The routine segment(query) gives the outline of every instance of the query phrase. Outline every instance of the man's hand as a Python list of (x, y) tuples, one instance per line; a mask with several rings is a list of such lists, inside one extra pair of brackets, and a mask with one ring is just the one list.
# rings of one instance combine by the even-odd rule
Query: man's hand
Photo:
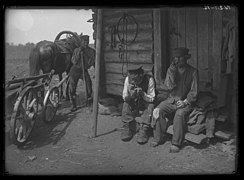
[(136, 91), (134, 86), (130, 84), (128, 88), (129, 90), (129, 94), (131, 98), (135, 98), (137, 93), (137, 91)]
[(129, 93), (132, 98), (135, 98), (137, 95), (137, 91), (133, 90), (130, 90)]
[(178, 65), (178, 59), (177, 58), (173, 58), (172, 60), (169, 68), (173, 70), (174, 71), (177, 69)]
[(176, 102), (177, 108), (184, 108), (187, 104), (187, 103), (181, 100), (179, 100)]
[(143, 97), (144, 93), (142, 90), (142, 88), (135, 88), (136, 91), (139, 96)]
[(159, 114), (160, 110), (159, 108), (155, 108), (153, 111), (153, 117), (154, 119), (158, 119), (159, 118)]
[(137, 93), (142, 92), (142, 88), (137, 87), (134, 89)]

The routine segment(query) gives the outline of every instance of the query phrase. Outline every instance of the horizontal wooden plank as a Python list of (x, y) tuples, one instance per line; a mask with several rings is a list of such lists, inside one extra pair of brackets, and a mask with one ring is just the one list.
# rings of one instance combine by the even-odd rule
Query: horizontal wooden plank
[(221, 122), (226, 122), (228, 120), (228, 116), (226, 115), (218, 115), (218, 117), (214, 120)]
[[(127, 72), (127, 68), (126, 63), (108, 63), (108, 61), (105, 65), (105, 72), (116, 73), (121, 73), (126, 74)], [(145, 64), (141, 63), (141, 65), (142, 65), (145, 72), (148, 73), (152, 73), (153, 64)], [(135, 64), (131, 63), (128, 63), (128, 67), (131, 67)]]
[(122, 96), (123, 88), (124, 87), (120, 85), (110, 84), (106, 84), (105, 86), (105, 90), (107, 94), (118, 95), (118, 96)]
[(188, 126), (188, 131), (193, 134), (198, 135), (199, 134), (206, 129), (206, 124), (204, 123), (202, 124), (197, 124), (190, 126)]
[[(152, 41), (153, 39), (153, 34), (152, 30), (149, 30), (145, 31), (141, 31), (136, 34), (136, 31), (129, 31), (127, 34), (127, 39), (128, 45), (131, 41), (135, 40), (133, 41), (135, 42)], [(111, 34), (109, 33), (104, 33), (104, 42), (111, 42)], [(120, 42), (118, 35), (116, 35), (115, 38), (115, 42)], [(123, 36), (124, 35), (120, 34), (120, 38), (122, 41)], [(126, 38), (125, 36), (124, 39)]]
[(231, 132), (223, 131), (217, 130), (219, 131), (215, 132), (215, 136), (221, 138), (225, 140), (230, 140), (231, 136), (232, 136)]
[[(127, 54), (127, 61), (131, 63), (153, 63), (153, 51), (128, 51)], [(119, 52), (118, 50), (116, 51), (105, 51), (104, 54), (104, 58), (105, 62), (121, 62), (121, 59), (119, 57)]]
[[(138, 26), (137, 28), (135, 24), (129, 24), (128, 22), (127, 26), (127, 30), (129, 31), (138, 29), (138, 32), (143, 31), (144, 29), (144, 31), (149, 29), (149, 30), (153, 28), (153, 25), (151, 21), (147, 21), (143, 22), (139, 22), (138, 25)], [(112, 24), (112, 25), (111, 27), (111, 24), (105, 24), (103, 27), (103, 32), (106, 33), (111, 32), (112, 29), (110, 28), (114, 26), (115, 26), (115, 27), (117, 31), (117, 24)]]
[(104, 17), (108, 17), (113, 16), (117, 14), (130, 13), (130, 14), (133, 13), (139, 14), (143, 14), (143, 13), (142, 9), (136, 8), (105, 8), (107, 9), (103, 9), (103, 15)]
[(150, 12), (152, 12), (152, 9), (148, 8), (118, 8), (120, 9), (116, 8), (111, 8), (109, 9), (104, 9), (103, 12), (103, 16), (105, 17), (109, 16), (107, 17), (111, 16), (122, 15), (123, 13), (127, 13), (132, 15), (137, 14), (142, 14)]
[[(192, 142), (197, 144), (201, 144), (203, 141), (204, 140), (208, 137), (207, 136), (203, 134), (202, 133), (197, 135), (187, 132), (185, 135), (185, 139)], [(168, 133), (172, 135), (173, 135), (173, 125), (172, 125), (168, 127), (167, 132)]]
[[(151, 41), (147, 41), (143, 42), (135, 42), (131, 44), (127, 45), (127, 49), (128, 51), (131, 50), (153, 50), (153, 42)], [(119, 42), (115, 43), (116, 45), (116, 46), (112, 48), (111, 45), (111, 41), (107, 42), (104, 42), (103, 50), (111, 50), (111, 49), (115, 50), (119, 50), (120, 46), (120, 43)]]
[[(138, 25), (142, 22), (151, 22), (152, 20), (152, 13), (145, 14), (145, 13), (143, 14), (138, 14), (131, 17), (127, 17), (126, 20), (127, 18), (127, 25), (129, 24), (133, 25), (134, 24), (138, 24)], [(122, 14), (121, 16), (113, 16), (106, 18), (104, 18), (104, 25), (115, 25), (117, 26), (119, 22), (122, 27), (123, 23), (121, 19), (122, 18)]]
[(125, 78), (120, 72), (120, 74), (112, 73), (106, 73), (106, 79), (105, 77), (106, 81), (105, 84), (114, 84), (121, 85), (123, 86)]

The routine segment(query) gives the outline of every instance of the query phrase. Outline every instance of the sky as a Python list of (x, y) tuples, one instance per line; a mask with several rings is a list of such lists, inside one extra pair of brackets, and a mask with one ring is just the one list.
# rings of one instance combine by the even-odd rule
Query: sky
[(92, 24), (94, 23), (86, 22), (92, 18), (92, 11), (83, 9), (79, 10), (75, 9), (36, 9), (18, 9), (8, 8), (5, 12), (5, 42), (12, 43), (15, 45), (21, 44), (25, 44), (29, 42), (32, 43), (36, 43), (40, 41), (45, 40), (53, 41), (59, 32), (67, 30), (68, 31), (72, 31), (80, 34), (82, 33), (90, 36), (90, 43), (94, 43), (93, 37), (93, 33)]

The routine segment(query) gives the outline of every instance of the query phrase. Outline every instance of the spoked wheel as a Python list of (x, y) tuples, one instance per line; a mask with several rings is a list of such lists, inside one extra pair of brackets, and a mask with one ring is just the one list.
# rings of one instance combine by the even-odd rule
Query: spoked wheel
[(45, 97), (44, 104), (44, 108), (42, 113), (43, 119), (44, 122), (49, 123), (53, 120), (55, 116), (58, 109), (59, 103), (60, 102), (59, 89), (56, 87), (52, 87), (54, 88), (51, 88), (49, 92), (48, 91)]
[(20, 145), (24, 144), (27, 140), (33, 128), (36, 118), (38, 110), (38, 106), (37, 95), (34, 89), (30, 87), (29, 87), (18, 97), (14, 107), (14, 110), (11, 117), (10, 126), (10, 135), (12, 140), (14, 144), (19, 145)]

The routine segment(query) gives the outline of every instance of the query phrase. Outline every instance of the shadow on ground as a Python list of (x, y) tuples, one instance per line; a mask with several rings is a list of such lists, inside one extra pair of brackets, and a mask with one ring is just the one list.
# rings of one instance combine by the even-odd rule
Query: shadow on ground
[[(70, 112), (69, 107), (70, 109), (70, 104), (68, 103), (63, 103), (58, 110), (58, 112), (64, 111), (64, 113), (57, 113), (52, 122), (46, 123), (41, 119), (41, 114), (38, 114), (38, 116), (37, 120), (27, 141), (22, 145), (17, 147), (20, 148), (18, 149), (28, 150), (44, 146), (50, 144), (56, 145), (60, 140), (66, 133), (67, 128), (71, 125), (72, 122), (80, 111), (80, 109), (84, 108), (85, 104), (78, 106), (78, 110), (74, 112)], [(13, 144), (10, 138), (10, 133), (8, 129), (6, 132), (5, 130), (5, 147), (9, 146)]]

